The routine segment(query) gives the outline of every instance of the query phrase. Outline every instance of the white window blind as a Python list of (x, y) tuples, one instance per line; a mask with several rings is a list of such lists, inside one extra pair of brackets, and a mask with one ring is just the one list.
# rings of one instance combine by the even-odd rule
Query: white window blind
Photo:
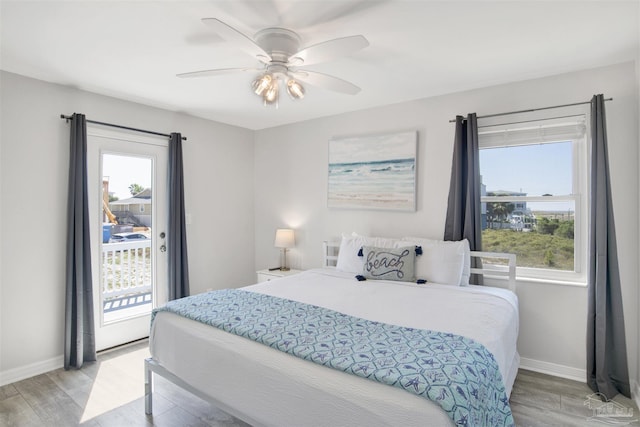
[(504, 147), (523, 145), (528, 145), (534, 143), (543, 143), (564, 141), (580, 139), (586, 134), (585, 116), (581, 115), (570, 120), (564, 119), (548, 119), (530, 122), (494, 125), (479, 128), (479, 148)]

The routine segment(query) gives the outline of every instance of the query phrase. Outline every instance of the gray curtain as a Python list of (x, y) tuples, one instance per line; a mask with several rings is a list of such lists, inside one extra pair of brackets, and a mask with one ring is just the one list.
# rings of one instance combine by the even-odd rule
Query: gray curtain
[(186, 234), (184, 198), (182, 142), (181, 133), (172, 133), (169, 142), (169, 164), (168, 183), (169, 201), (168, 218), (169, 222), (167, 239), (169, 300), (181, 298), (189, 295), (189, 279)]
[(593, 391), (602, 393), (609, 399), (620, 393), (630, 398), (630, 390), (622, 300), (613, 211), (610, 186), (604, 95), (594, 95), (591, 101), (591, 183), (590, 234), (588, 292), (587, 363), (587, 383)]
[[(481, 211), (480, 198), (481, 194), (477, 118), (475, 113), (470, 113), (466, 119), (461, 116), (456, 116), (454, 147), (450, 185), (444, 235), (444, 240), (457, 240), (468, 239), (472, 251), (481, 250)], [(482, 284), (482, 278), (474, 274), (471, 278), (471, 283)], [(481, 268), (481, 261), (474, 258), (472, 262), (472, 267)]]
[(65, 332), (64, 345), (64, 369), (81, 368), (85, 361), (96, 361), (93, 307), (93, 296), (89, 232), (90, 234), (88, 207), (87, 152), (86, 120), (84, 114), (74, 114), (70, 120), (70, 154), (67, 223), (66, 280)]

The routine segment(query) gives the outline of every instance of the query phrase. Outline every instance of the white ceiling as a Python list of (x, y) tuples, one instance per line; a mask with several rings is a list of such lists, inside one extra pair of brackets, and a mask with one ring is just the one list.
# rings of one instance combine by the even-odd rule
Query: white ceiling
[[(188, 1), (0, 1), (1, 36), (0, 68), (10, 72), (251, 129), (261, 129), (345, 112), (637, 59), (640, 51), (640, 1), (425, 1), (362, 0), (302, 1), (268, 0)], [(278, 109), (263, 107), (259, 98), (250, 91), (251, 72), (195, 79), (176, 79), (176, 73), (215, 68), (257, 66), (258, 62), (226, 42), (201, 22), (204, 17), (216, 17), (251, 37), (262, 28), (280, 26), (299, 32), (304, 47), (333, 38), (362, 34), (369, 40), (370, 46), (348, 57), (308, 67), (352, 82), (363, 89), (355, 97), (308, 86), (306, 99), (295, 102), (283, 95)]]

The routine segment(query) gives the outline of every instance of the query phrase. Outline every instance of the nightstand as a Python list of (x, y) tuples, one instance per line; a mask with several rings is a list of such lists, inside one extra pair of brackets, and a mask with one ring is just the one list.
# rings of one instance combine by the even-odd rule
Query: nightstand
[(258, 283), (272, 280), (277, 278), (284, 277), (300, 273), (302, 270), (291, 269), (287, 271), (275, 270), (271, 271), (267, 269), (256, 271), (257, 275), (257, 279)]

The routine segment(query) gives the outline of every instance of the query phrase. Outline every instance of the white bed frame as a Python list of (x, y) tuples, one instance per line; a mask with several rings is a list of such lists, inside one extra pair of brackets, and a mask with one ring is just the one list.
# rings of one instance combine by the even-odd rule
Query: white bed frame
[[(144, 363), (145, 369), (145, 412), (148, 416), (152, 414), (153, 378), (153, 373), (157, 374), (206, 401), (212, 404), (231, 415), (252, 425), (260, 425), (259, 421), (250, 419), (244, 414), (239, 413), (225, 404), (213, 398), (196, 388), (190, 385), (166, 369), (152, 358), (147, 358)], [(504, 263), (506, 261), (507, 265), (501, 265), (484, 263), (482, 268), (472, 268), (471, 273), (483, 275), (485, 277), (492, 277), (507, 278), (509, 289), (515, 292), (516, 276), (516, 258), (515, 254), (471, 251), (471, 257), (500, 260)], [(338, 251), (340, 246), (340, 242), (328, 241), (323, 241), (323, 267), (335, 267), (338, 257)]]

